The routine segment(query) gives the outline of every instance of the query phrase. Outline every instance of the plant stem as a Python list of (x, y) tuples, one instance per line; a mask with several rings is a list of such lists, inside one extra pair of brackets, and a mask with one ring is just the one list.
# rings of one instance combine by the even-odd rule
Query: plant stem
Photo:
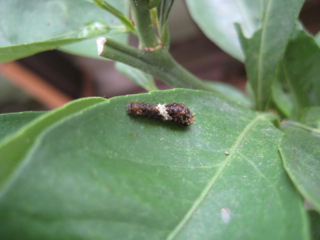
[(111, 39), (107, 39), (103, 37), (97, 39), (97, 42), (100, 56), (124, 63), (148, 73), (174, 87), (180, 87), (213, 91), (215, 90), (193, 75), (176, 62), (172, 57), (169, 52), (161, 48), (155, 51), (148, 51), (137, 49), (133, 47), (117, 42)]
[(134, 21), (137, 32), (139, 37), (140, 45), (140, 46), (149, 48), (153, 48), (157, 46), (158, 45), (158, 41), (155, 34), (152, 22), (151, 21), (149, 6), (148, 7), (149, 1), (147, 0), (130, 0), (132, 8)]
[(131, 22), (124, 14), (113, 7), (105, 1), (103, 0), (93, 0), (94, 3), (101, 8), (109, 12), (119, 19), (122, 23), (127, 29), (129, 31), (135, 34), (136, 34), (136, 31), (133, 26)]

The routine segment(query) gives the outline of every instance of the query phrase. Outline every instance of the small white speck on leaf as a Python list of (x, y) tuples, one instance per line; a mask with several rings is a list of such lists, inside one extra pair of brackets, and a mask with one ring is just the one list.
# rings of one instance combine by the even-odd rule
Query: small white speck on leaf
[(230, 155), (230, 152), (226, 151), (225, 154), (226, 156)]
[(231, 216), (230, 217), (231, 210), (228, 208), (222, 208), (221, 211), (221, 217), (222, 221), (226, 224), (230, 222)]

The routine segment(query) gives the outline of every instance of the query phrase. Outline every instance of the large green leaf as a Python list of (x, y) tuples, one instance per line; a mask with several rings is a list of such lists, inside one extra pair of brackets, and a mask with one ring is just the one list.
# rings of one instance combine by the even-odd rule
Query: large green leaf
[[(315, 103), (320, 102), (320, 86), (319, 82), (320, 70), (317, 63), (320, 62), (320, 49), (313, 37), (308, 34), (305, 30), (297, 30), (291, 37), (282, 60), (279, 67), (283, 70), (284, 82), (294, 104), (295, 115), (297, 116), (302, 109), (311, 105), (311, 100)], [(312, 85), (311, 98), (308, 94)]]
[(244, 61), (244, 56), (234, 24), (239, 22), (244, 32), (247, 37), (251, 36), (257, 29), (259, 25), (261, 16), (260, 9), (261, 11), (260, 1), (254, 0), (187, 0), (188, 8), (193, 18), (205, 34), (222, 49), (240, 61)]
[[(319, 129), (314, 129), (301, 125), (300, 128), (295, 128), (291, 127), (285, 131), (285, 133), (281, 141), (280, 147), (280, 151), (285, 167), (293, 182), (307, 200), (309, 200), (318, 211), (320, 211), (320, 174), (319, 176), (320, 168), (320, 152), (319, 148), (320, 144)], [(296, 126), (300, 126), (297, 122)]]
[(19, 113), (0, 114), (0, 141), (5, 137), (15, 132), (19, 129), (25, 125), (38, 117), (44, 113), (45, 112), (23, 112)]
[(31, 122), (9, 137), (0, 143), (0, 190), (5, 183), (10, 177), (14, 172), (16, 167), (23, 162), (23, 160), (30, 148), (34, 143), (39, 134), (57, 122), (64, 118), (68, 117), (76, 112), (78, 112), (87, 107), (105, 100), (104, 98), (92, 98), (88, 99), (82, 99), (69, 103), (62, 107), (56, 110), (47, 113), (38, 118), (34, 121)]
[[(0, 231), (5, 239), (163, 239), (300, 239), (308, 239), (307, 217), (302, 200), (292, 185), (285, 172), (278, 152), (278, 142), (283, 134), (268, 121), (269, 115), (259, 115), (235, 103), (209, 92), (177, 89), (165, 91), (157, 91), (146, 94), (117, 97), (88, 108), (59, 122), (38, 136), (32, 147), (7, 183), (0, 196)], [(195, 114), (196, 123), (186, 127), (176, 124), (126, 115), (126, 105), (135, 100), (154, 103), (184, 102)]]
[(245, 61), (246, 69), (249, 81), (255, 96), (256, 108), (259, 110), (265, 110), (268, 105), (271, 95), (272, 86), (277, 72), (277, 68), (280, 60), (286, 47), (287, 43), (296, 23), (299, 13), (304, 1), (300, 0), (295, 1), (287, 0), (277, 1), (279, 0), (270, 0), (265, 2), (264, 14), (261, 28), (255, 32), (251, 38), (246, 38), (243, 33), (243, 30), (239, 32), (240, 37), (245, 56)]
[[(9, 1), (0, 1), (0, 62), (9, 61), (31, 55), (41, 51), (53, 49), (59, 46), (103, 34), (113, 34), (126, 31), (118, 19), (109, 13), (96, 6), (92, 3), (82, 0), (55, 0), (47, 1), (37, 0), (29, 1), (11, 0)], [(121, 10), (126, 9), (126, 5), (121, 1), (112, 1), (112, 5)]]

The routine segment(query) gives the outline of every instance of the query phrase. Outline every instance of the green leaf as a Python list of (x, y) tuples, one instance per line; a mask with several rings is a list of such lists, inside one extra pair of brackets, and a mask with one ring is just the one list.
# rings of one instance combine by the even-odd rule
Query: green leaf
[(234, 24), (239, 23), (247, 37), (251, 36), (258, 28), (261, 20), (261, 16), (260, 9), (261, 11), (260, 1), (252, 0), (209, 0), (187, 0), (187, 5), (192, 17), (209, 39), (210, 39), (222, 49), (229, 54), (240, 61), (244, 61), (244, 56)]
[(308, 212), (309, 216), (311, 225), (311, 230), (312, 238), (313, 240), (317, 240), (320, 239), (320, 214), (318, 212), (314, 211), (310, 211)]
[[(0, 1), (0, 62), (9, 61), (31, 55), (41, 51), (50, 50), (62, 45), (68, 44), (88, 38), (104, 34), (114, 34), (124, 32), (125, 30), (121, 22), (115, 17), (109, 13), (99, 8), (92, 3), (81, 0), (56, 0), (46, 1), (36, 0), (30, 1), (10, 0), (10, 1)], [(127, 6), (121, 1), (112, 1), (114, 6), (121, 10)]]
[(115, 8), (106, 1), (104, 0), (93, 0), (93, 1), (96, 5), (109, 12), (119, 19), (122, 23), (127, 29), (127, 30), (131, 32), (135, 32), (135, 30), (132, 22), (128, 19), (124, 13)]
[[(320, 144), (319, 129), (312, 129), (308, 131), (303, 129), (289, 127), (286, 131), (281, 141), (279, 149), (284, 163), (284, 166), (293, 182), (306, 199), (320, 212), (320, 188), (319, 184), (320, 180), (320, 153), (319, 148)], [(305, 126), (304, 128), (308, 130)]]
[(90, 106), (101, 102), (106, 100), (103, 98), (91, 98), (89, 99), (82, 99), (74, 101), (60, 108), (43, 115), (35, 120), (31, 122), (9, 137), (0, 143), (0, 156), (2, 156), (0, 159), (0, 189), (2, 189), (6, 182), (14, 173), (16, 167), (23, 162), (23, 160), (30, 148), (34, 143), (36, 139), (42, 132), (50, 127), (57, 122), (64, 118), (65, 118)]
[[(278, 151), (278, 142), (283, 134), (267, 120), (268, 116), (255, 114), (254, 112), (209, 92), (176, 89), (165, 91), (156, 91), (146, 94), (117, 97), (85, 109), (80, 113), (64, 119), (38, 136), (32, 147), (8, 182), (0, 198), (0, 231), (4, 239), (140, 239), (273, 239), (309, 239), (307, 217), (302, 200), (284, 171)], [(195, 123), (188, 127), (168, 122), (126, 115), (126, 105), (132, 101), (156, 103), (184, 102), (195, 115)]]
[(124, 64), (120, 62), (116, 62), (115, 66), (117, 70), (129, 78), (138, 85), (145, 89), (145, 90), (150, 91), (157, 90), (157, 87), (152, 76), (138, 69), (132, 67), (128, 65)]
[(242, 92), (238, 89), (232, 86), (233, 85), (226, 84), (222, 82), (214, 81), (209, 81), (206, 83), (213, 87), (216, 91), (220, 93), (225, 97), (236, 102), (241, 105), (249, 108), (253, 108), (253, 104), (251, 100)]
[[(291, 33), (292, 32), (304, 1), (302, 0), (298, 0), (293, 2), (289, 0), (277, 1), (279, 0), (269, 0), (266, 4), (265, 12), (263, 18), (262, 27), (254, 33), (254, 35), (250, 38), (246, 38), (243, 33), (239, 30), (239, 34), (244, 52), (246, 57), (245, 60), (246, 69), (249, 81), (255, 96), (256, 109), (260, 110), (264, 110), (267, 108), (271, 95), (271, 91), (279, 63), (285, 49)], [(236, 26), (240, 29), (239, 25)]]
[(290, 94), (294, 104), (295, 115), (297, 116), (302, 109), (311, 105), (310, 97), (307, 95), (311, 85), (313, 85), (313, 95), (317, 97), (320, 104), (320, 97), (318, 96), (320, 93), (320, 86), (319, 82), (320, 70), (317, 63), (320, 62), (320, 49), (314, 40), (314, 38), (308, 34), (305, 30), (297, 30), (290, 39), (281, 64), (280, 67), (283, 70), (285, 82)]
[[(97, 52), (96, 39), (97, 38), (91, 38), (93, 39), (88, 39), (78, 42), (72, 43), (67, 45), (61, 46), (58, 49), (65, 52), (72, 54), (99, 59), (100, 60), (106, 60), (106, 59), (99, 56)], [(119, 42), (123, 43), (127, 43), (128, 41), (128, 34), (118, 34), (116, 35), (112, 35), (112, 39), (116, 40)], [(110, 34), (104, 34), (100, 36), (109, 37)]]
[(278, 67), (276, 75), (276, 79), (273, 85), (272, 98), (278, 109), (285, 117), (289, 117), (293, 114), (294, 110), (294, 104), (292, 98), (292, 96), (285, 90), (287, 90), (285, 82), (285, 75), (282, 67)]
[(43, 112), (23, 112), (19, 113), (0, 114), (0, 141), (4, 139), (4, 137), (8, 136), (13, 133), (15, 132), (25, 125), (43, 114), (45, 113)]
[(306, 108), (301, 111), (301, 116), (299, 120), (300, 122), (305, 124), (310, 127), (320, 129), (320, 107), (309, 107), (311, 108)]

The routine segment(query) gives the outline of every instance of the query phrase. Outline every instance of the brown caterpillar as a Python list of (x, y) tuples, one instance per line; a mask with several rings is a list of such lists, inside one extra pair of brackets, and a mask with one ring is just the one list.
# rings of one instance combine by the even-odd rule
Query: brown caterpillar
[(195, 114), (192, 114), (189, 109), (185, 105), (184, 103), (177, 103), (175, 102), (171, 104), (150, 104), (142, 102), (143, 103), (135, 102), (130, 102), (132, 103), (127, 105), (127, 113), (132, 115), (136, 115), (143, 116), (155, 119), (159, 119), (165, 121), (172, 121), (187, 126), (193, 123), (195, 123), (193, 118)]

